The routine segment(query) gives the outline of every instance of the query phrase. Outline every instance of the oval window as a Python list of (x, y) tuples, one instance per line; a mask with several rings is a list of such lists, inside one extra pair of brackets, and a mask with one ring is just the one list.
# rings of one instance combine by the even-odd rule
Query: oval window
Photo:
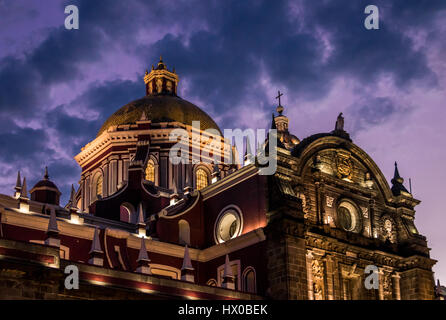
[(349, 202), (345, 201), (344, 201), (340, 203), (338, 207), (337, 212), (338, 223), (341, 228), (347, 231), (352, 231), (356, 229), (358, 223), (357, 218), (357, 210), (353, 204)]

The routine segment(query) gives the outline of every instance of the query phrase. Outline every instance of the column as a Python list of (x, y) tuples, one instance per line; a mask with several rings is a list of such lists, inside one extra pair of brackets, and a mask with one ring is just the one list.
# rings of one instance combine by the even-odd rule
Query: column
[(105, 187), (103, 189), (103, 197), (107, 197), (109, 194), (109, 177), (108, 162), (107, 160), (103, 162), (103, 170), (104, 174), (103, 177), (104, 185)]
[(326, 271), (327, 279), (327, 284), (328, 300), (334, 300), (334, 285), (333, 280), (334, 276), (333, 267), (333, 260), (331, 256), (327, 256), (327, 257), (325, 260), (327, 268), (327, 273)]
[(380, 267), (379, 274), (379, 300), (384, 300), (384, 293), (383, 288), (384, 276), (383, 272)]
[(313, 256), (311, 251), (309, 251), (306, 255), (307, 274), (308, 292), (308, 299), (310, 300), (314, 300), (313, 285), (313, 280), (312, 265), (311, 267)]
[(393, 283), (393, 288), (394, 298), (397, 300), (401, 300), (400, 283), (400, 275), (397, 273), (396, 273), (392, 275)]
[(119, 160), (118, 161), (118, 169), (117, 182), (118, 186), (123, 180), (123, 160), (121, 159)]

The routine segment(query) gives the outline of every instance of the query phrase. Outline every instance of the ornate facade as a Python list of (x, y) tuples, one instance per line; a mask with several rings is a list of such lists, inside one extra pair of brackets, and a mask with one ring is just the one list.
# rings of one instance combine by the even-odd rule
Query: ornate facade
[[(174, 70), (169, 70), (162, 60), (144, 76), (146, 96), (122, 107), (105, 122), (95, 139), (84, 147), (75, 158), (82, 170), (79, 186), (72, 189), (70, 200), (63, 208), (59, 203), (60, 192), (46, 170), (43, 178), (29, 192), (19, 173), (13, 195), (0, 195), (0, 289), (13, 287), (14, 291), (0, 290), (1, 298), (172, 298), (183, 297), (213, 299), (301, 299), (305, 300), (396, 299), (431, 299), (435, 297), (432, 267), (436, 261), (430, 258), (426, 238), (418, 233), (414, 223), (417, 201), (404, 186), (396, 165), (391, 188), (371, 157), (353, 142), (344, 128), (344, 119), (340, 113), (333, 131), (313, 135), (301, 140), (287, 130), (289, 121), (280, 102), (270, 128), (277, 130), (277, 172), (268, 176), (259, 174), (259, 163), (251, 160), (266, 150), (268, 142), (253, 153), (247, 146), (244, 166), (237, 163), (237, 150), (221, 136), (221, 129), (204, 111), (177, 96), (179, 78)], [(79, 289), (67, 289), (64, 285), (64, 270), (69, 264), (79, 268)], [(379, 269), (378, 289), (365, 289), (365, 270), (371, 264)], [(188, 163), (172, 163), (169, 158), (176, 142), (184, 143)], [(211, 164), (216, 155), (222, 161)], [(194, 125), (193, 121), (200, 121), (200, 128)]]

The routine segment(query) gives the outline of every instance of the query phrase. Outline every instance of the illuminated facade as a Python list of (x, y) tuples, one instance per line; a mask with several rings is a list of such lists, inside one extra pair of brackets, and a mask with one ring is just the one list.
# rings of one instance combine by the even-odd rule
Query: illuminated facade
[[(146, 96), (122, 107), (105, 122), (95, 139), (85, 146), (75, 158), (82, 170), (79, 186), (72, 190), (69, 203), (62, 207), (59, 203), (60, 193), (46, 171), (44, 177), (29, 191), (19, 174), (13, 196), (0, 195), (1, 234), (0, 245), (0, 289), (13, 280), (17, 291), (0, 290), (0, 298), (165, 298), (182, 297), (212, 299), (383, 299), (434, 299), (433, 264), (425, 237), (419, 234), (414, 223), (416, 201), (404, 186), (396, 165), (391, 188), (373, 160), (353, 142), (344, 128), (342, 113), (338, 118), (333, 132), (311, 135), (301, 141), (288, 131), (288, 120), (280, 103), (270, 125), (278, 131), (277, 172), (270, 176), (259, 175), (259, 168), (255, 161), (246, 161), (244, 166), (228, 161), (213, 165), (211, 153), (218, 149), (220, 159), (237, 159), (237, 151), (221, 137), (211, 139), (210, 131), (221, 133), (216, 123), (198, 107), (178, 97), (179, 76), (161, 61), (145, 75)], [(169, 159), (178, 129), (187, 131), (186, 143), (199, 142), (198, 151), (187, 147), (189, 163), (174, 164)], [(68, 265), (76, 265), (81, 273), (79, 290), (63, 289), (64, 269)], [(379, 288), (365, 289), (365, 269), (369, 264), (379, 267)], [(256, 156), (247, 149), (245, 159)], [(197, 152), (201, 155), (200, 161), (192, 161)], [(200, 121), (200, 129), (193, 126), (192, 121)], [(34, 276), (45, 273), (46, 280)], [(47, 287), (47, 295), (42, 293), (42, 287)]]

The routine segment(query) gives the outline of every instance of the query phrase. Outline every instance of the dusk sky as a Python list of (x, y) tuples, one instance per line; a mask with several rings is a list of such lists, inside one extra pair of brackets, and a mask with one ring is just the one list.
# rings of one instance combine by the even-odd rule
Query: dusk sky
[[(333, 130), (337, 115), (343, 111), (346, 129), (354, 141), (372, 157), (390, 182), (396, 160), (407, 187), (411, 177), (414, 197), (422, 201), (417, 208), (415, 223), (421, 233), (427, 237), (432, 259), (440, 260), (434, 268), (436, 278), (446, 285), (446, 212), (443, 200), (446, 195), (446, 150), (445, 146), (446, 118), (446, 1), (420, 0), (381, 1), (375, 0), (325, 1), (148, 1), (118, 1), (0, 0), (0, 193), (12, 194), (18, 169), (27, 178), (29, 189), (42, 178), (45, 166), (49, 167), (50, 177), (62, 191), (62, 205), (67, 202), (71, 183), (77, 188), (81, 170), (73, 158), (85, 144), (94, 139), (103, 122), (121, 106), (144, 95), (143, 72), (158, 62), (160, 54), (169, 68), (175, 67), (180, 78), (179, 96), (199, 106), (214, 118), (220, 128), (268, 128), (276, 103), (277, 90), (283, 91), (282, 103), (289, 118), (291, 132), (301, 139), (311, 134)], [(78, 5), (80, 19), (79, 30), (65, 30), (65, 5)], [(369, 3), (379, 7), (379, 30), (366, 30), (364, 9)]]

